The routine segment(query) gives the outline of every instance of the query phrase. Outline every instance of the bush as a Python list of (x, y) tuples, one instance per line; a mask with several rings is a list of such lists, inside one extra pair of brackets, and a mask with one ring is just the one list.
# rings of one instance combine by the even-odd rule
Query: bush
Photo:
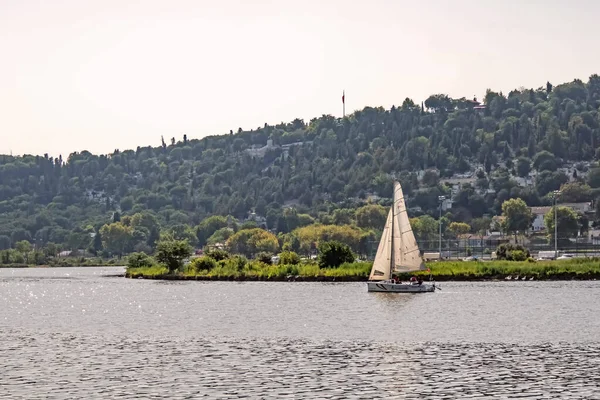
[(192, 249), (187, 240), (176, 240), (171, 236), (167, 236), (160, 239), (157, 244), (156, 253), (156, 259), (166, 267), (169, 271), (171, 273), (181, 268), (183, 264), (183, 260), (192, 254)]
[(506, 243), (498, 246), (496, 253), (498, 260), (517, 261), (524, 261), (531, 257), (530, 250), (521, 245), (515, 245), (510, 243)]
[(135, 268), (150, 267), (155, 265), (155, 260), (150, 256), (144, 253), (131, 253), (127, 258), (127, 268)]
[(282, 265), (296, 265), (300, 263), (300, 258), (298, 254), (292, 251), (284, 251), (279, 255), (280, 257), (279, 264)]
[(527, 260), (528, 256), (527, 255), (524, 251), (520, 250), (514, 250), (510, 252), (510, 257), (512, 261), (523, 261)]
[(209, 271), (213, 270), (217, 266), (217, 262), (214, 258), (207, 256), (201, 256), (203, 257), (194, 258), (191, 262), (188, 268), (193, 272), (198, 273), (204, 270)]
[(241, 272), (247, 264), (247, 259), (243, 256), (237, 255), (232, 257), (225, 260), (220, 261), (219, 264), (225, 267), (233, 268), (234, 270), (239, 271)]
[(345, 263), (352, 263), (355, 261), (355, 257), (350, 248), (345, 244), (334, 241), (319, 243), (318, 249), (319, 253), (318, 262), (320, 268), (336, 268)]
[(216, 261), (219, 261), (227, 259), (231, 256), (230, 255), (229, 253), (223, 250), (217, 249), (213, 249), (215, 250), (209, 250), (204, 253), (207, 256), (212, 258)]
[(271, 265), (272, 263), (272, 255), (269, 253), (263, 252), (261, 252), (257, 254), (255, 258), (259, 261), (266, 264)]

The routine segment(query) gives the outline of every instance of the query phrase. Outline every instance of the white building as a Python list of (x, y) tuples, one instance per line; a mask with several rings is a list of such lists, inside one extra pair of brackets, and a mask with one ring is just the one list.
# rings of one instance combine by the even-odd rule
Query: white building
[(531, 210), (534, 217), (534, 220), (532, 224), (532, 231), (535, 232), (544, 231), (545, 229), (544, 217), (547, 213), (551, 211), (552, 207), (547, 206), (545, 207), (531, 207)]
[[(553, 209), (551, 206), (546, 206), (544, 207), (531, 207), (532, 214), (534, 215), (534, 220), (532, 224), (532, 232), (544, 231), (545, 229), (544, 216)], [(592, 204), (589, 202), (583, 202), (581, 203), (558, 203), (558, 207), (567, 207), (578, 213), (588, 213), (593, 211)]]

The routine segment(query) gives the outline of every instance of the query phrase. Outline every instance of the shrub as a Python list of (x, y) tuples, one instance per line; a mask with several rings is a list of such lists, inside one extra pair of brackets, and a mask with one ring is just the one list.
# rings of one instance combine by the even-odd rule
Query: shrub
[(345, 244), (335, 241), (330, 241), (328, 242), (323, 242), (319, 244), (318, 251), (319, 251), (318, 262), (320, 268), (328, 268), (326, 267), (336, 268), (345, 263), (351, 263), (355, 261), (355, 257), (350, 248)]
[(171, 236), (167, 236), (160, 239), (157, 244), (156, 253), (156, 259), (166, 267), (171, 273), (181, 268), (183, 264), (183, 260), (192, 254), (192, 249), (186, 240), (176, 240)]
[(300, 263), (300, 258), (298, 254), (292, 251), (284, 251), (279, 255), (280, 257), (279, 264), (284, 265), (296, 265)]
[(247, 264), (247, 259), (243, 256), (237, 255), (230, 258), (220, 261), (219, 264), (227, 268), (232, 268), (237, 271), (241, 272)]
[(219, 249), (215, 249), (213, 250), (209, 250), (204, 253), (207, 256), (212, 258), (216, 261), (219, 261), (224, 260), (230, 257), (229, 253), (223, 250)]
[(257, 254), (255, 258), (259, 261), (266, 264), (271, 265), (272, 263), (272, 255), (269, 253), (263, 252), (261, 252)]
[(155, 260), (150, 256), (144, 253), (131, 253), (127, 258), (127, 268), (135, 268), (150, 267), (155, 265)]
[(213, 269), (217, 266), (217, 261), (213, 258), (205, 255), (205, 256), (194, 258), (189, 265), (189, 269), (197, 273), (205, 270), (209, 271)]
[(524, 251), (520, 250), (514, 250), (510, 252), (510, 259), (513, 261), (525, 261), (528, 257), (528, 256)]
[(524, 261), (531, 256), (529, 249), (528, 249), (521, 245), (515, 245), (510, 243), (506, 243), (498, 246), (496, 253), (498, 260), (517, 261)]

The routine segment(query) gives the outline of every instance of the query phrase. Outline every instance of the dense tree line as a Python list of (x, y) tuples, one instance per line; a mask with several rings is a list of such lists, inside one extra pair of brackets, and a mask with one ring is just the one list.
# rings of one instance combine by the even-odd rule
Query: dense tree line
[[(438, 195), (449, 195), (449, 188), (439, 184), (440, 179), (481, 166), (474, 185), (464, 187), (456, 198), (445, 229), (452, 223), (467, 222), (472, 228), (488, 215), (500, 215), (504, 200), (520, 197), (530, 206), (552, 203), (547, 194), (560, 188), (575, 201), (596, 199), (600, 185), (600, 168), (581, 166), (580, 171), (586, 178), (567, 176), (558, 170), (566, 161), (595, 162), (600, 156), (600, 76), (592, 75), (587, 82), (578, 80), (553, 87), (550, 83), (539, 88), (513, 90), (507, 95), (488, 90), (479, 108), (476, 101), (439, 94), (430, 96), (421, 106), (406, 98), (401, 105), (387, 110), (380, 107), (367, 107), (340, 120), (328, 114), (307, 122), (298, 120), (199, 139), (162, 140), (158, 147), (139, 147), (134, 150), (115, 150), (112, 154), (96, 155), (84, 150), (67, 156), (0, 155), (0, 250), (25, 240), (39, 248), (53, 242), (65, 250), (82, 248), (119, 255), (133, 251), (150, 251), (163, 230), (198, 246), (217, 241), (226, 241), (241, 228), (253, 228), (252, 224), (234, 227), (231, 220), (245, 218), (251, 209), (265, 218), (268, 227), (283, 235), (313, 224), (359, 226), (363, 233), (381, 228), (385, 215), (355, 211), (371, 193), (385, 199), (391, 197), (393, 179), (401, 180), (409, 207), (419, 206), (424, 214), (437, 215)], [(522, 188), (514, 182), (515, 176), (526, 176), (532, 169), (539, 173), (534, 186)], [(255, 157), (247, 149), (264, 146), (270, 138), (274, 145)], [(493, 187), (494, 194), (482, 194), (481, 189)], [(453, 231), (462, 232), (465, 228), (455, 225)], [(428, 170), (420, 180), (417, 171)]]

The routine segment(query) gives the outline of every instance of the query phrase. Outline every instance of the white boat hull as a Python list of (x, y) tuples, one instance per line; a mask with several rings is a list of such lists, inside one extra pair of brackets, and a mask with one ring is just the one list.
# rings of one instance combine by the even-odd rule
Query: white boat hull
[(434, 292), (436, 288), (435, 284), (420, 283), (422, 284), (404, 283), (394, 283), (387, 281), (370, 281), (367, 282), (368, 288), (368, 292), (400, 293), (415, 293)]

